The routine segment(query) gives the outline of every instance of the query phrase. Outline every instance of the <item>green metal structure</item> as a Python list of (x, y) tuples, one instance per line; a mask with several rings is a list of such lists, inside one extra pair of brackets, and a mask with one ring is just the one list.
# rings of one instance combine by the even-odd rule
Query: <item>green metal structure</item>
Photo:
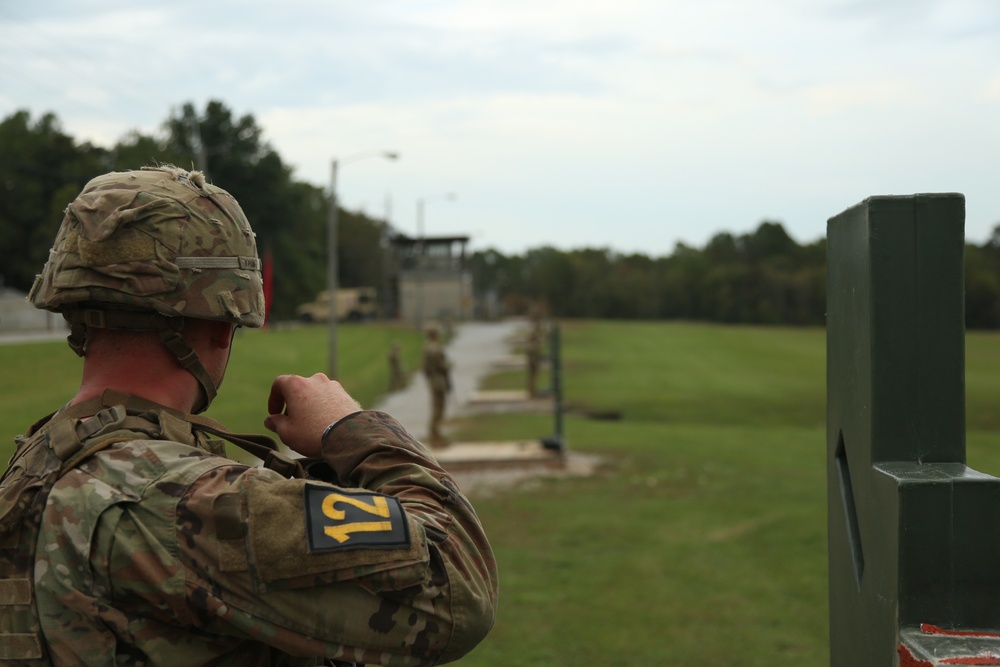
[(827, 456), (831, 667), (870, 667), (1000, 663), (1000, 481), (966, 467), (964, 371), (964, 197), (958, 193), (872, 197), (828, 220), (827, 373)]

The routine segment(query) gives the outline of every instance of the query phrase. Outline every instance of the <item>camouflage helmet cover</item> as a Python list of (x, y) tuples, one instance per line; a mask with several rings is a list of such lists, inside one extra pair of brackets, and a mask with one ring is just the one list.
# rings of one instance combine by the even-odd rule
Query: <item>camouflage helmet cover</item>
[(36, 307), (62, 313), (79, 308), (97, 308), (102, 310), (153, 311), (169, 317), (186, 317), (224, 321), (255, 328), (263, 325), (264, 303), (259, 260), (252, 230), (238, 203), (228, 192), (205, 182), (204, 174), (161, 166), (138, 171), (114, 172), (92, 179), (68, 208), (42, 274), (37, 277), (29, 298)]

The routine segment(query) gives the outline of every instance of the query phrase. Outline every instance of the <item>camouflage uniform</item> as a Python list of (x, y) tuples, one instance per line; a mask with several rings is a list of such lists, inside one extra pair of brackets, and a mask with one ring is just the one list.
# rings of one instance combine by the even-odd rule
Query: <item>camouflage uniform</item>
[(400, 346), (398, 342), (394, 341), (391, 346), (389, 356), (390, 378), (389, 387), (389, 391), (396, 391), (406, 387), (406, 376), (402, 364)]
[[(324, 433), (320, 479), (290, 478), (264, 467), (250, 467), (226, 458), (212, 421), (108, 391), (96, 405), (76, 404), (33, 426), (23, 438), (0, 484), (0, 664), (107, 665), (315, 665), (318, 657), (385, 665), (432, 665), (457, 659), (483, 639), (493, 622), (497, 595), (496, 563), (473, 508), (428, 451), (387, 414), (362, 410), (343, 418)], [(223, 215), (246, 220), (227, 192), (200, 183), (180, 207), (145, 196), (154, 189), (176, 202), (186, 198), (188, 175), (153, 184), (140, 175), (131, 198), (121, 199), (122, 183), (133, 183), (127, 174), (94, 181), (112, 191), (83, 201), (95, 212), (113, 199), (122, 224), (155, 236), (142, 212), (168, 211), (157, 223), (193, 228), (166, 251), (134, 236), (114, 246), (116, 230), (110, 223), (81, 231), (77, 222), (65, 223), (33, 299), (50, 308), (61, 288), (73, 289), (89, 310), (73, 331), (81, 348), (88, 327), (124, 323), (147, 330), (164, 324), (141, 310), (153, 308), (162, 316), (172, 307), (205, 318), (259, 325), (259, 270), (251, 267), (256, 251), (249, 227), (235, 226), (237, 240), (224, 240)], [(77, 252), (88, 233), (112, 246), (104, 252), (141, 254), (146, 262), (193, 264), (204, 268), (172, 277), (172, 285), (199, 285), (187, 302), (167, 287), (152, 301), (133, 298), (141, 284), (121, 294), (99, 283)], [(202, 221), (201, 208), (209, 225), (190, 261), (178, 262), (178, 251)], [(205, 246), (224, 258), (234, 244), (246, 244), (247, 254), (236, 261), (205, 259)], [(30, 599), (36, 624), (26, 628), (22, 620)], [(139, 272), (139, 283), (155, 283), (154, 271)], [(131, 306), (121, 320), (109, 303)], [(69, 274), (49, 270), (52, 263), (72, 266)], [(130, 272), (119, 264), (98, 273)]]
[(445, 444), (447, 442), (441, 431), (441, 426), (444, 419), (446, 399), (447, 393), (451, 391), (451, 363), (447, 358), (443, 348), (438, 340), (437, 329), (430, 329), (427, 334), (427, 339), (423, 351), (423, 372), (428, 383), (432, 398), (431, 413), (428, 438), (432, 446)]
[(530, 310), (530, 320), (531, 328), (526, 343), (526, 367), (527, 391), (530, 398), (538, 395), (537, 385), (542, 356), (542, 348), (544, 332), (544, 327), (542, 316), (541, 306), (536, 304)]
[[(443, 469), (390, 415), (361, 411), (339, 422), (324, 443), (323, 458), (345, 487), (301, 479), (287, 479), (268, 469), (243, 465), (221, 457), (220, 444), (197, 430), (172, 428), (171, 441), (155, 439), (170, 416), (138, 419), (129, 428), (105, 433), (103, 437), (124, 438), (80, 464), (57, 481), (45, 507), (35, 564), (35, 587), (43, 634), (54, 665), (146, 665), (314, 665), (316, 655), (379, 665), (429, 665), (456, 659), (472, 648), (488, 631), (496, 594), (495, 564), (475, 513)], [(377, 500), (400, 500), (400, 511), (378, 530), (357, 533)], [(315, 540), (313, 532), (340, 527), (345, 542)], [(315, 514), (317, 498), (337, 497), (332, 510)], [(336, 512), (361, 507), (338, 523)]]
[(532, 330), (527, 340), (526, 349), (527, 372), (526, 372), (528, 397), (534, 397), (538, 394), (537, 387), (537, 379), (541, 358), (541, 348), (540, 333), (536, 330)]

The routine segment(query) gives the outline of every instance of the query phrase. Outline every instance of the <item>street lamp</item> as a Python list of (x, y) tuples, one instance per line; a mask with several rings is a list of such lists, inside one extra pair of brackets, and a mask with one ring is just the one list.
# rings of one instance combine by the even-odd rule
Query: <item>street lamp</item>
[[(337, 379), (338, 374), (337, 355), (337, 323), (336, 294), (338, 287), (338, 265), (337, 260), (338, 244), (338, 204), (337, 189), (338, 161), (335, 157), (332, 161), (330, 202), (328, 214), (327, 237), (327, 287), (329, 308), (328, 313), (328, 376), (332, 379)], [(368, 151), (350, 155), (340, 160), (339, 164), (346, 164), (368, 158), (379, 157), (395, 161), (399, 157), (398, 153), (389, 151)]]
[(416, 273), (417, 281), (416, 319), (418, 328), (422, 329), (424, 325), (424, 272), (425, 254), (424, 231), (424, 210), (426, 201), (442, 200), (453, 201), (458, 197), (453, 193), (445, 193), (431, 197), (422, 197), (417, 199), (417, 220), (418, 242), (417, 269)]

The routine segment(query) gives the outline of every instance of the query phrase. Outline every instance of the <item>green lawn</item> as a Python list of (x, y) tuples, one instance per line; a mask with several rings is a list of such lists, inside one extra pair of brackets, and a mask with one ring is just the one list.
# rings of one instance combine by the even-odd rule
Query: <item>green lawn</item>
[[(272, 380), (279, 373), (309, 375), (327, 370), (328, 339), (325, 325), (265, 331), (242, 329), (237, 333), (230, 364), (219, 395), (206, 415), (220, 421), (234, 432), (263, 432), (267, 398)], [(0, 345), (0, 398), (0, 457), (7, 458), (11, 447), (10, 436), (21, 432), (35, 420), (53, 411), (72, 398), (78, 386), (82, 363), (62, 340), (16, 345)], [(387, 390), (389, 379), (388, 353), (393, 340), (400, 343), (404, 367), (411, 371), (418, 366), (423, 335), (409, 327), (364, 323), (341, 325), (338, 329), (338, 356), (341, 381), (363, 406), (369, 407)]]
[[(676, 323), (564, 322), (563, 327), (567, 443), (572, 450), (600, 455), (606, 464), (591, 478), (547, 480), (513, 492), (479, 498), (475, 502), (499, 558), (502, 604), (494, 633), (461, 664), (470, 667), (603, 665), (627, 667), (730, 665), (769, 667), (827, 664), (825, 432), (825, 335), (821, 329), (730, 327)], [(210, 414), (238, 430), (259, 431), (269, 379), (277, 372), (311, 373), (325, 365), (325, 330), (317, 329), (241, 333), (222, 395)], [(0, 431), (12, 434), (72, 396), (80, 364), (63, 344), (0, 346), (0, 365), (4, 378)], [(1000, 335), (976, 333), (967, 336), (968, 459), (971, 467), (1000, 476)], [(387, 347), (395, 337), (402, 341), (408, 368), (414, 368), (420, 345), (418, 332), (368, 325), (341, 330), (342, 375), (348, 388), (368, 406), (388, 383)], [(505, 439), (550, 435), (554, 426), (550, 415), (506, 415), (463, 420), (456, 425), (462, 438)], [(494, 386), (524, 386), (517, 372), (490, 379)], [(621, 421), (586, 419), (586, 412), (620, 411)]]
[[(502, 595), (499, 620), (494, 633), (461, 664), (474, 667), (596, 664), (625, 666), (799, 666), (828, 664), (825, 445), (825, 332), (820, 329), (732, 327), (675, 323), (570, 322), (563, 325), (567, 403), (566, 435), (570, 448), (602, 455), (609, 463), (602, 474), (590, 479), (549, 481), (540, 487), (476, 502), (499, 556)], [(968, 456), (971, 467), (1000, 476), (1000, 404), (1000, 335), (973, 333), (967, 337)], [(539, 417), (473, 419), (463, 424), (463, 436), (517, 438), (551, 433), (551, 419)], [(586, 420), (583, 413), (620, 410), (621, 422)], [(494, 386), (519, 386), (524, 381), (514, 372), (490, 380)]]

